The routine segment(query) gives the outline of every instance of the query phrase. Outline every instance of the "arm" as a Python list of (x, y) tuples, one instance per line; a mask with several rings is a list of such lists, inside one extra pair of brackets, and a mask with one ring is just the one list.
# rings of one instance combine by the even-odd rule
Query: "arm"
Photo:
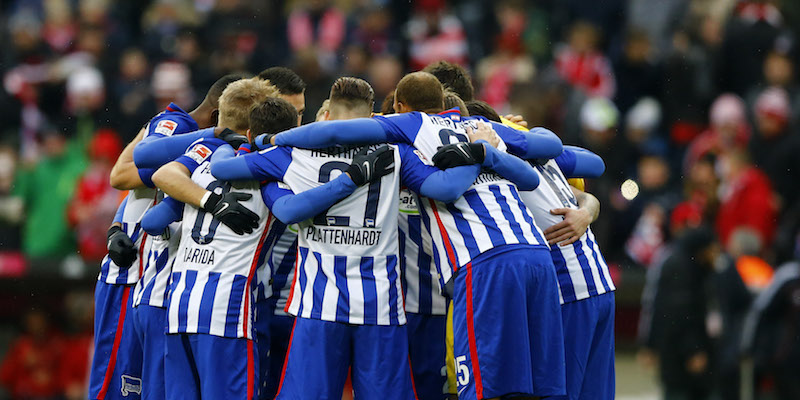
[(173, 161), (158, 169), (153, 175), (153, 181), (159, 189), (163, 191), (169, 196), (177, 201), (191, 205), (197, 208), (202, 208), (203, 201), (210, 192), (195, 183), (191, 178), (191, 171), (183, 164), (177, 161)]
[(515, 156), (499, 151), (487, 143), (484, 144), (485, 156), (483, 163), (481, 165), (494, 171), (503, 177), (516, 184), (519, 190), (526, 191), (534, 190), (539, 184), (539, 178), (537, 173), (529, 164)]
[(382, 125), (377, 120), (368, 118), (349, 120), (316, 122), (283, 132), (271, 138), (271, 144), (304, 148), (323, 148), (336, 145), (367, 144), (381, 143), (386, 142), (388, 136)]
[(605, 170), (605, 165), (601, 157), (590, 151), (576, 146), (564, 146), (564, 152), (554, 159), (566, 177), (571, 178), (581, 177), (596, 178), (602, 176)]
[(513, 129), (498, 123), (492, 122), (492, 126), (503, 141), (507, 144), (509, 152), (523, 159), (548, 159), (557, 157), (563, 150), (563, 146), (561, 141), (556, 134), (549, 130), (544, 128), (534, 128), (529, 131), (521, 131)]
[(474, 182), (480, 173), (480, 165), (476, 164), (472, 165), (462, 166), (441, 170), (437, 169), (426, 178), (422, 183), (418, 191), (420, 195), (447, 203), (452, 203), (462, 196)]
[(134, 148), (142, 139), (146, 130), (143, 127), (134, 139), (126, 146), (114, 165), (110, 174), (110, 183), (113, 188), (120, 190), (128, 190), (138, 188), (144, 186), (134, 161), (133, 156)]
[(211, 162), (211, 172), (217, 179), (230, 181), (239, 180), (261, 180), (253, 174), (248, 166), (248, 162), (242, 157), (237, 157), (232, 147), (228, 145), (224, 145), (219, 147), (212, 157)]
[(183, 212), (184, 204), (174, 200), (169, 196), (161, 202), (150, 209), (146, 212), (141, 222), (141, 226), (148, 234), (153, 236), (162, 234), (168, 225), (173, 222), (180, 220)]
[(357, 187), (347, 174), (342, 174), (333, 180), (321, 186), (296, 194), (286, 189), (281, 189), (279, 182), (271, 182), (262, 187), (262, 193), (266, 203), (275, 217), (285, 224), (291, 224), (301, 222), (317, 215), (354, 192)]
[(595, 196), (572, 187), (570, 187), (575, 195), (579, 206), (579, 209), (567, 208), (558, 208), (549, 211), (554, 215), (562, 215), (564, 220), (544, 230), (545, 237), (549, 244), (553, 244), (558, 243), (563, 246), (571, 244), (578, 240), (587, 230), (590, 224), (598, 218), (600, 209), (600, 202)]
[(212, 157), (211, 162), (211, 172), (217, 179), (231, 181), (239, 180), (278, 181), (282, 180), (286, 170), (291, 161), (291, 149), (286, 147), (272, 147), (258, 152), (245, 154), (241, 156), (235, 156), (233, 148), (227, 145), (222, 145)]
[(158, 168), (165, 164), (174, 160), (183, 154), (191, 144), (200, 139), (205, 138), (211, 138), (215, 137), (215, 128), (207, 128), (192, 133), (163, 137), (153, 136), (145, 138), (135, 146), (133, 153), (133, 157), (135, 164), (138, 168)]

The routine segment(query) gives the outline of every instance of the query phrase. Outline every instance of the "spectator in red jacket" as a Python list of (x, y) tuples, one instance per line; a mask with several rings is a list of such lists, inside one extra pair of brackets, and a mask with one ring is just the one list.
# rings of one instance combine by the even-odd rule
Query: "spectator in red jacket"
[(720, 203), (716, 223), (716, 229), (722, 243), (726, 246), (732, 233), (738, 228), (744, 226), (749, 227), (758, 233), (765, 244), (769, 245), (774, 237), (777, 220), (777, 207), (771, 183), (766, 175), (759, 169), (752, 165), (747, 154), (742, 151), (732, 151), (724, 156), (722, 160), (722, 189), (720, 193)]
[(0, 382), (10, 393), (13, 399), (53, 399), (61, 393), (61, 385), (58, 378), (58, 370), (63, 347), (61, 339), (50, 327), (47, 315), (40, 309), (32, 309), (25, 315), (23, 323), (25, 330), (11, 345), (5, 358), (0, 366)]
[(75, 227), (78, 241), (78, 249), (83, 259), (88, 262), (100, 262), (107, 252), (105, 232), (114, 215), (119, 202), (119, 193), (110, 186), (109, 179), (111, 169), (122, 149), (122, 144), (117, 134), (110, 130), (100, 130), (93, 138), (89, 147), (90, 165), (81, 177), (68, 210), (68, 221)]
[(598, 48), (600, 38), (597, 29), (591, 24), (584, 22), (577, 22), (570, 29), (567, 43), (556, 50), (555, 55), (555, 64), (560, 76), (571, 85), (584, 91), (590, 97), (599, 97), (612, 98), (616, 90), (616, 83), (610, 61)]

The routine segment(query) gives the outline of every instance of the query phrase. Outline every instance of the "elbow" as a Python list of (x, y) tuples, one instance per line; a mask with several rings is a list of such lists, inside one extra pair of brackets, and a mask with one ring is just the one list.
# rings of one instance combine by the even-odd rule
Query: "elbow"
[(517, 182), (517, 186), (519, 190), (524, 191), (531, 191), (537, 188), (539, 184), (539, 180), (538, 176), (534, 174), (530, 177), (520, 182)]
[(151, 218), (147, 218), (143, 218), (141, 223), (141, 227), (147, 234), (152, 236), (156, 236), (161, 234), (164, 228), (159, 224)]
[(214, 162), (212, 161), (210, 165), (211, 170), (211, 174), (217, 179), (227, 181), (236, 180), (236, 177), (228, 172), (232, 169), (226, 167), (225, 161), (220, 161)]
[(166, 179), (166, 175), (168, 175), (167, 169), (166, 171), (167, 166), (163, 166), (165, 167), (160, 168), (154, 172), (151, 178), (152, 181), (155, 186), (161, 188)]
[(542, 147), (545, 154), (542, 158), (546, 158), (551, 159), (556, 157), (560, 155), (563, 151), (563, 145), (561, 140), (554, 133), (550, 132), (551, 136), (547, 138), (547, 139)]
[(133, 156), (134, 163), (137, 168), (144, 168), (148, 167), (146, 164), (146, 160), (145, 155), (147, 151), (147, 142), (140, 142), (134, 147)]
[(534, 128), (532, 131), (533, 137), (529, 137), (529, 145), (530, 153), (528, 158), (532, 159), (537, 158), (554, 158), (560, 155), (563, 150), (563, 144), (560, 138), (553, 132), (545, 128)]

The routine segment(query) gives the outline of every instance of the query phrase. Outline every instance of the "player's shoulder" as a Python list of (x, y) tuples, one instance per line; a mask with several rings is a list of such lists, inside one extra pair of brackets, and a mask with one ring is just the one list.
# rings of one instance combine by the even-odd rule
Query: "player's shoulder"
[(218, 138), (200, 138), (187, 147), (187, 151), (184, 155), (189, 157), (199, 164), (207, 161), (214, 151), (218, 149), (222, 145), (227, 143), (223, 140)]
[(157, 134), (164, 136), (171, 136), (175, 134), (180, 134), (197, 130), (198, 126), (195, 120), (185, 111), (173, 103), (170, 103), (164, 110), (152, 118), (148, 126), (148, 135)]

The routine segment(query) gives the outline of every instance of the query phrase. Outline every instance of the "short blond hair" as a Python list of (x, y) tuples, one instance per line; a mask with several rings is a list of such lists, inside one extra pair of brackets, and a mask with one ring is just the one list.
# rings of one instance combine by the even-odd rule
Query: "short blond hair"
[(264, 80), (257, 78), (243, 79), (230, 83), (225, 89), (219, 99), (219, 126), (231, 129), (240, 133), (249, 129), (249, 117), (252, 109), (262, 103), (269, 97), (278, 97), (278, 91), (276, 87), (270, 84), (269, 80)]

